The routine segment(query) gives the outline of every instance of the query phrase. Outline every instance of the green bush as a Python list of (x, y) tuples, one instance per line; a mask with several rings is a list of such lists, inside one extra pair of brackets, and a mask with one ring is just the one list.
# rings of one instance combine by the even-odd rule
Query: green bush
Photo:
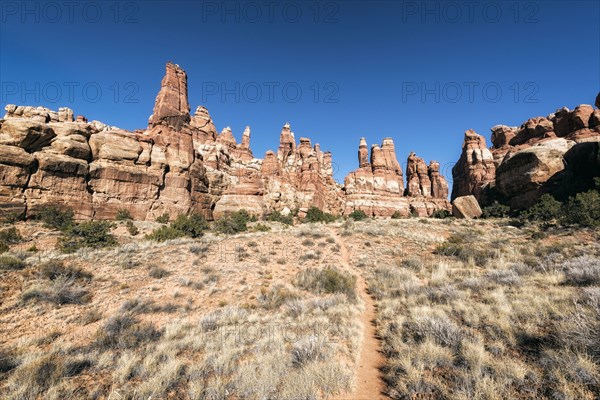
[(543, 194), (540, 198), (534, 205), (527, 210), (524, 210), (520, 215), (521, 219), (525, 219), (531, 221), (541, 221), (548, 222), (560, 219), (562, 212), (562, 204), (549, 194)]
[(333, 267), (326, 267), (321, 269), (315, 269), (311, 268), (300, 272), (296, 277), (294, 282), (296, 286), (308, 291), (318, 294), (326, 293), (331, 294), (339, 293), (344, 294), (351, 300), (356, 300), (357, 296), (356, 289), (356, 277)]
[(291, 211), (287, 216), (283, 215), (280, 211), (273, 211), (273, 212), (265, 217), (265, 220), (269, 221), (278, 222), (288, 225), (293, 225), (293, 217)]
[(2, 242), (0, 242), (0, 254), (4, 253), (8, 251), (9, 251), (9, 247), (6, 243)]
[(195, 238), (201, 237), (204, 233), (209, 227), (208, 223), (202, 215), (197, 213), (193, 213), (189, 215), (179, 215), (175, 221), (171, 222), (170, 226), (174, 229), (182, 232), (184, 236)]
[(482, 218), (505, 218), (509, 216), (510, 211), (510, 207), (502, 204), (497, 201), (493, 201), (495, 202), (481, 210), (483, 211)]
[(236, 212), (226, 215), (217, 220), (214, 225), (214, 230), (219, 233), (226, 234), (234, 234), (246, 231), (247, 229), (247, 223), (252, 219), (246, 210), (241, 210)]
[(58, 244), (58, 248), (65, 253), (72, 253), (82, 248), (94, 248), (94, 249), (114, 246), (118, 243), (110, 231), (114, 224), (107, 221), (88, 221), (73, 225), (66, 231), (64, 236), (59, 239)]
[(266, 232), (271, 231), (271, 227), (267, 225), (258, 223), (252, 227), (252, 230), (258, 232)]
[(335, 216), (331, 214), (323, 212), (322, 210), (312, 205), (308, 210), (306, 215), (303, 220), (303, 222), (309, 222), (307, 223), (316, 222), (322, 222), (327, 223), (335, 221)]
[[(186, 236), (194, 238), (201, 237), (209, 227), (208, 223), (203, 216), (197, 213), (193, 213), (189, 215), (182, 214), (178, 216), (176, 220), (172, 221), (169, 226), (162, 226), (151, 233), (144, 237), (149, 240), (162, 241), (172, 240)], [(165, 219), (168, 220), (168, 213)]]
[(130, 212), (126, 209), (119, 209), (117, 213), (115, 218), (117, 221), (121, 221), (132, 220), (133, 218)]
[(161, 242), (175, 239), (183, 237), (184, 233), (182, 231), (175, 229), (170, 226), (161, 226), (160, 228), (156, 229), (151, 233), (146, 235), (144, 239), (151, 240)]
[(46, 227), (50, 229), (54, 229), (62, 231), (66, 231), (73, 225), (73, 221), (74, 215), (73, 211), (69, 209), (61, 209), (56, 206), (50, 206), (43, 209), (38, 212), (37, 217), (43, 222)]
[(139, 234), (139, 230), (131, 220), (128, 220), (126, 223), (126, 227), (131, 236), (135, 236)]
[(600, 192), (591, 189), (590, 191), (579, 193), (574, 197), (572, 197), (565, 203), (563, 215), (563, 222), (570, 224), (574, 224), (589, 227), (593, 227), (600, 226)]
[(170, 218), (170, 214), (165, 212), (166, 213), (164, 213), (156, 218), (156, 222), (160, 223), (165, 224), (169, 223)]
[(452, 214), (446, 210), (442, 209), (438, 210), (437, 210), (432, 213), (431, 217), (437, 219), (444, 219), (452, 217)]
[(356, 221), (360, 221), (365, 219), (368, 218), (366, 214), (363, 210), (356, 210), (349, 214), (349, 218), (350, 218)]
[(25, 263), (21, 260), (20, 259), (10, 255), (4, 255), (0, 256), (0, 270), (19, 270), (24, 268), (25, 267)]

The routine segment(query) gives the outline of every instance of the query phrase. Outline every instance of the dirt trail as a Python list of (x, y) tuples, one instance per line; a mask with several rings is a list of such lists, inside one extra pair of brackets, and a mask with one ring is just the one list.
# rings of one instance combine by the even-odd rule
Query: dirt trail
[(341, 261), (342, 263), (341, 268), (355, 275), (357, 279), (357, 288), (358, 292), (365, 304), (365, 309), (361, 315), (361, 322), (363, 325), (363, 341), (361, 351), (359, 356), (357, 373), (357, 386), (355, 391), (334, 397), (334, 400), (383, 400), (389, 398), (382, 393), (385, 387), (381, 377), (380, 369), (384, 364), (385, 359), (380, 351), (380, 340), (377, 338), (375, 324), (376, 312), (374, 301), (368, 291), (368, 285), (364, 278), (359, 270), (351, 266), (349, 252), (342, 238), (334, 230), (330, 230), (340, 248)]

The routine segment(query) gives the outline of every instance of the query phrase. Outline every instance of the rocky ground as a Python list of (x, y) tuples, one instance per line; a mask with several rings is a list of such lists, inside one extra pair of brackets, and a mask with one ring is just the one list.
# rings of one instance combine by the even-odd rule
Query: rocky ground
[[(541, 231), (536, 225), (517, 229), (504, 220), (415, 219), (340, 221), (329, 224), (302, 224), (289, 227), (272, 221), (269, 232), (250, 232), (229, 236), (207, 233), (202, 239), (178, 239), (161, 243), (141, 239), (160, 224), (151, 222), (134, 222), (141, 232), (133, 238), (121, 222), (112, 230), (120, 245), (113, 248), (65, 255), (54, 249), (59, 234), (35, 222), (19, 222), (15, 226), (25, 240), (0, 257), (0, 397), (12, 399), (166, 398), (203, 399), (326, 399), (424, 398), (475, 399), (538, 398), (592, 399), (600, 396), (600, 252), (598, 231), (562, 229)], [(6, 261), (11, 255), (23, 262), (17, 266)]]

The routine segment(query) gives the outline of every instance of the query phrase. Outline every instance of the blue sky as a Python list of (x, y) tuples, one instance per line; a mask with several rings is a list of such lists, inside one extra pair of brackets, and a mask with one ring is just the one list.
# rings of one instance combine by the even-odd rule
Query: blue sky
[(464, 131), (471, 128), (489, 138), (489, 128), (497, 124), (518, 125), (530, 117), (546, 115), (563, 105), (572, 108), (581, 103), (593, 104), (600, 87), (600, 6), (598, 1), (495, 1), (483, 2), (355, 1), (255, 1), (117, 1), (40, 2), (4, 1), (0, 3), (0, 104), (43, 105), (54, 110), (66, 105), (79, 114), (127, 129), (145, 128), (168, 60), (178, 63), (187, 71), (192, 113), (198, 104), (208, 108), (219, 130), (229, 125), (239, 141), (245, 125), (252, 126), (251, 146), (257, 158), (277, 146), (282, 124), (290, 122), (297, 138), (306, 136), (332, 152), (338, 181), (357, 166), (356, 153), (360, 136), (366, 137), (369, 145), (390, 136), (394, 139), (399, 160), (403, 163), (412, 150), (425, 159), (441, 161), (448, 179), (452, 163), (458, 160)]

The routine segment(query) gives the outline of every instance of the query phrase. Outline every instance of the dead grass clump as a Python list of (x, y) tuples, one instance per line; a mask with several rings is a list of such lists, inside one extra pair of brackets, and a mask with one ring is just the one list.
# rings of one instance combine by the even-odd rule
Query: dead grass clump
[(266, 309), (270, 310), (278, 308), (284, 304), (291, 301), (295, 300), (299, 298), (299, 294), (292, 288), (288, 286), (280, 284), (272, 285), (269, 289), (263, 288), (261, 290), (261, 294), (257, 299), (260, 305)]
[(56, 280), (62, 277), (67, 279), (78, 280), (78, 279), (85, 280), (91, 280), (93, 276), (90, 272), (83, 270), (82, 268), (69, 265), (65, 266), (64, 261), (56, 260), (51, 260), (39, 266), (39, 271), (41, 276), (48, 279), (52, 280)]
[(158, 304), (150, 299), (143, 299), (135, 298), (126, 301), (121, 305), (120, 310), (124, 312), (128, 313), (133, 316), (134, 315), (154, 313), (164, 312), (169, 313), (175, 312), (177, 310), (177, 306), (171, 303), (161, 304), (163, 305)]
[(123, 314), (109, 318), (99, 329), (96, 334), (95, 346), (102, 350), (117, 349), (132, 349), (144, 344), (158, 340), (161, 336), (162, 332), (156, 329), (154, 325), (139, 321), (129, 314)]
[(160, 279), (166, 277), (170, 275), (170, 272), (158, 266), (150, 266), (149, 271), (149, 276), (156, 279)]
[(565, 261), (562, 265), (565, 276), (565, 283), (568, 284), (581, 286), (600, 285), (600, 258), (588, 255), (584, 255), (571, 260)]
[(61, 276), (47, 283), (37, 285), (28, 289), (21, 294), (21, 300), (26, 303), (30, 301), (39, 301), (51, 303), (57, 305), (63, 305), (70, 304), (81, 305), (87, 303), (91, 297), (90, 292), (74, 283), (74, 280), (66, 277)]
[(296, 286), (308, 291), (318, 294), (324, 293), (329, 294), (341, 293), (346, 295), (348, 299), (354, 301), (357, 299), (356, 286), (356, 277), (333, 267), (326, 267), (319, 269), (309, 268), (297, 274), (294, 283)]
[(61, 382), (66, 378), (74, 377), (93, 365), (93, 363), (90, 359), (82, 358), (75, 358), (59, 351), (53, 351), (48, 354), (39, 354), (30, 356), (15, 370), (13, 375), (9, 378), (8, 385), (11, 391), (9, 399), (31, 399), (38, 398), (46, 395), (50, 388), (59, 386)]
[(19, 270), (24, 269), (26, 265), (25, 262), (18, 258), (12, 255), (0, 255), (0, 270)]

